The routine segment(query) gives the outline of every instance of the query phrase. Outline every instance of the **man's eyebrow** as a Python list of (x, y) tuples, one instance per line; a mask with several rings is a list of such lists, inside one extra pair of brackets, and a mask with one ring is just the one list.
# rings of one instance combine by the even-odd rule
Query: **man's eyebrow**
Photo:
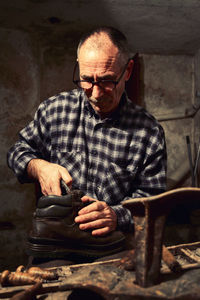
[(93, 81), (94, 80), (93, 76), (81, 75), (79, 76), (84, 80)]
[[(116, 80), (116, 76), (108, 74), (109, 75), (106, 75), (98, 76), (98, 80), (112, 80), (112, 81)], [(81, 75), (80, 77), (84, 80), (93, 81), (94, 79), (94, 77), (93, 76)]]
[(113, 75), (108, 74), (110, 75), (98, 76), (99, 81), (100, 80), (114, 80), (117, 78), (115, 77), (117, 76)]

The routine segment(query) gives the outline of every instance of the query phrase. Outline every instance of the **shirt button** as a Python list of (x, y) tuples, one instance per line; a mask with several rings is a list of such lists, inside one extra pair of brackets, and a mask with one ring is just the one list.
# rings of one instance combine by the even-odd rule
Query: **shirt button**
[(96, 156), (97, 154), (97, 150), (93, 149), (91, 152), (92, 154)]
[(89, 178), (92, 182), (94, 180), (94, 176), (90, 175), (89, 174)]

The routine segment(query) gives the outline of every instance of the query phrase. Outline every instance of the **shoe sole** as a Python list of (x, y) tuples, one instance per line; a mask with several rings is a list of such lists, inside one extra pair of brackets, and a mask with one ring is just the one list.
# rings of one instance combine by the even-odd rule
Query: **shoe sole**
[(105, 256), (111, 255), (124, 250), (124, 239), (117, 242), (104, 245), (80, 245), (71, 243), (67, 245), (64, 241), (53, 240), (29, 238), (27, 245), (27, 254), (35, 257), (48, 258), (62, 258), (69, 255), (77, 255), (89, 257), (94, 258), (99, 258)]

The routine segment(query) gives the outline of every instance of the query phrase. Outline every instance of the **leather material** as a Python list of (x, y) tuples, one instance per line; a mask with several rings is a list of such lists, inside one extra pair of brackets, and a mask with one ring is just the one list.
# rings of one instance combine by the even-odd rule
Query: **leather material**
[(112, 254), (123, 250), (125, 238), (121, 231), (115, 231), (110, 233), (105, 236), (100, 236), (98, 237), (92, 236), (91, 231), (80, 230), (79, 225), (74, 222), (75, 217), (78, 215), (78, 211), (86, 205), (90, 204), (91, 202), (85, 204), (81, 201), (82, 193), (81, 191), (76, 190), (67, 195), (61, 196), (43, 196), (38, 200), (38, 204), (32, 221), (32, 229), (29, 236), (29, 246), (30, 254), (37, 257), (49, 257), (53, 253), (55, 257), (61, 253), (75, 252), (80, 254), (89, 256), (93, 255), (99, 257)]
[(71, 207), (77, 201), (79, 204), (79, 206), (81, 202), (80, 198), (85, 194), (81, 191), (79, 190), (75, 190), (70, 193), (70, 194), (59, 196), (53, 195), (43, 196), (38, 199), (37, 207), (40, 208), (47, 207), (51, 205), (58, 204), (58, 205)]
[(64, 217), (69, 214), (72, 213), (72, 209), (73, 208), (64, 206), (56, 205), (52, 205), (42, 208), (37, 208), (35, 212), (35, 216), (40, 217)]
[(33, 227), (30, 237), (35, 238), (54, 240), (70, 242), (76, 241), (79, 245), (81, 243), (87, 245), (100, 245), (105, 246), (109, 244), (115, 243), (117, 241), (124, 241), (124, 235), (119, 231), (115, 231), (110, 233), (105, 236), (100, 236), (98, 237), (92, 236), (91, 232), (89, 231), (80, 230), (78, 224), (72, 222), (68, 222), (68, 218), (63, 219), (57, 218), (33, 218)]
[(81, 200), (82, 195), (83, 197), (83, 192), (79, 190), (72, 190), (69, 195), (60, 196), (50, 195), (46, 196), (42, 196), (38, 201), (36, 210), (34, 214), (35, 217), (66, 217), (70, 218), (72, 215), (74, 219), (78, 214), (78, 211), (82, 208), (90, 204), (92, 202), (83, 203)]

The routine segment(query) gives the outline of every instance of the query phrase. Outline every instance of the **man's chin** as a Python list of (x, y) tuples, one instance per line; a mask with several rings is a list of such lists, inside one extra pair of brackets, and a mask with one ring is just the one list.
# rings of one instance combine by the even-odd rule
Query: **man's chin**
[(98, 101), (89, 100), (90, 104), (94, 107), (92, 108), (99, 109), (101, 109), (99, 110), (103, 109), (102, 102)]
[(95, 111), (100, 112), (104, 112), (104, 108), (103, 110), (102, 106), (100, 106), (97, 104), (91, 103), (91, 104)]
[(97, 104), (92, 103), (90, 102), (94, 110), (101, 115), (102, 114), (103, 114), (107, 113), (107, 109), (106, 109), (103, 107)]

